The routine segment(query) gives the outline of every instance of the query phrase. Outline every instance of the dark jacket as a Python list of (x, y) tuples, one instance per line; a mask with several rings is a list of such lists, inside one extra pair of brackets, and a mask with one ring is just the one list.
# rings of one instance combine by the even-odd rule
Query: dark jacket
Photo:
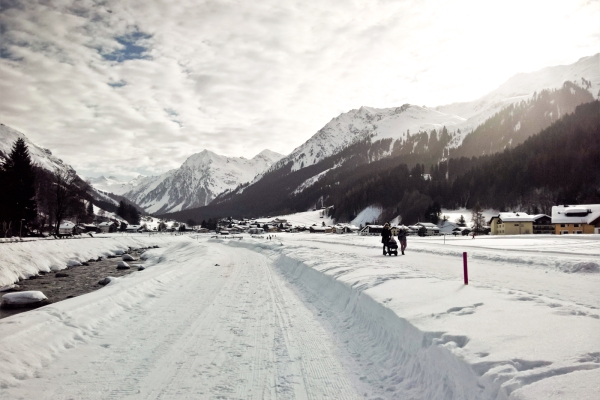
[(391, 237), (392, 236), (391, 231), (389, 228), (383, 228), (382, 232), (381, 233), (382, 239), (382, 243), (387, 243)]
[(398, 238), (400, 241), (405, 240), (406, 240), (407, 234), (406, 230), (402, 229), (400, 229), (398, 234)]

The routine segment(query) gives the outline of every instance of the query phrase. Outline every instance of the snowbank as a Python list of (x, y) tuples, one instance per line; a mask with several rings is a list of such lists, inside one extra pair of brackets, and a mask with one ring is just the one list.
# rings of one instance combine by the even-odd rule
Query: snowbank
[[(384, 259), (379, 255), (379, 239), (349, 235), (327, 235), (319, 237), (280, 235), (278, 244), (255, 241), (230, 242), (229, 245), (253, 248), (273, 258), (281, 271), (327, 321), (337, 328), (332, 331), (348, 333), (338, 339), (347, 342), (364, 368), (364, 381), (381, 382), (383, 390), (411, 398), (486, 399), (537, 399), (536, 394), (548, 392), (547, 387), (560, 387), (562, 398), (594, 398), (596, 391), (591, 384), (581, 384), (580, 377), (600, 383), (600, 359), (593, 355), (598, 353), (597, 333), (600, 329), (600, 300), (596, 294), (600, 280), (593, 262), (577, 261), (586, 256), (597, 257), (600, 250), (594, 238), (584, 241), (547, 237), (512, 238), (505, 242), (501, 238), (457, 240), (444, 246), (441, 238), (409, 239), (408, 256)], [(471, 283), (466, 287), (462, 282), (462, 253), (465, 249), (480, 256), (470, 260)], [(564, 274), (563, 267), (580, 265), (571, 269), (580, 273)], [(573, 246), (584, 254), (572, 254)], [(556, 253), (559, 244), (563, 252)]]
[[(94, 337), (114, 319), (131, 309), (148, 303), (161, 294), (170, 283), (184, 278), (190, 271), (180, 267), (179, 260), (206, 255), (206, 251), (187, 236), (164, 236), (153, 241), (121, 237), (104, 241), (92, 240), (97, 249), (90, 244), (85, 251), (108, 251), (115, 246), (137, 245), (157, 243), (165, 247), (145, 251), (146, 265), (152, 266), (142, 274), (128, 275), (119, 278), (108, 277), (109, 284), (99, 290), (28, 312), (15, 315), (0, 321), (0, 372), (0, 390), (16, 385), (25, 379), (32, 378), (60, 354)], [(63, 240), (58, 249), (73, 251)], [(60, 258), (60, 250), (52, 256)], [(161, 264), (161, 268), (156, 268), (157, 264)]]
[(17, 243), (3, 244), (0, 253), (0, 287), (12, 284), (21, 279), (26, 279), (42, 271), (49, 272), (64, 269), (68, 266), (80, 265), (80, 263), (100, 256), (121, 255), (130, 247), (147, 247), (155, 245), (161, 246), (173, 240), (173, 236), (156, 234), (151, 236), (138, 234), (129, 236), (118, 234), (101, 237), (78, 239), (47, 240)]

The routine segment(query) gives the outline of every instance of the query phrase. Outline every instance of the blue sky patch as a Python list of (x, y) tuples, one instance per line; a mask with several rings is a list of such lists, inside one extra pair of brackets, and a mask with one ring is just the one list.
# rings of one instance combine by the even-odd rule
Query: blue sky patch
[(123, 46), (123, 47), (111, 53), (102, 55), (104, 59), (111, 61), (123, 62), (127, 60), (142, 59), (149, 59), (150, 57), (144, 54), (147, 52), (148, 48), (141, 44), (143, 40), (151, 38), (151, 36), (142, 32), (136, 31), (126, 35), (116, 37), (115, 40)]
[(121, 81), (113, 82), (109, 82), (108, 85), (112, 87), (119, 88), (117, 87), (122, 87), (128, 84), (123, 80), (119, 80)]

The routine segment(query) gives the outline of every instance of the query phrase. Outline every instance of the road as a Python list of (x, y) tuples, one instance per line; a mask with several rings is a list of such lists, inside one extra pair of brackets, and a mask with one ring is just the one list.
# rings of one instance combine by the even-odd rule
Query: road
[(155, 399), (209, 398), (246, 399), (349, 399), (362, 397), (351, 381), (349, 373), (340, 362), (340, 347), (316, 316), (274, 270), (271, 260), (259, 253), (244, 249), (231, 249), (224, 245), (212, 244), (206, 256), (184, 261), (180, 267), (186, 270), (183, 277), (148, 295), (148, 299), (134, 304), (82, 338), (73, 349), (67, 349), (37, 372), (35, 379), (26, 379), (22, 386), (0, 389), (0, 398), (79, 399), (120, 399), (124, 398)]

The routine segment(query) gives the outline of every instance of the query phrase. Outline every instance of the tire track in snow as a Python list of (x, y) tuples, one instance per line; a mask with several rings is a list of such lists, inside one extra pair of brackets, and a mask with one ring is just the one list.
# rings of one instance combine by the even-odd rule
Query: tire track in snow
[(209, 243), (210, 253), (200, 259), (186, 261), (174, 267), (181, 271), (181, 279), (156, 289), (140, 302), (132, 305), (116, 305), (127, 308), (71, 350), (61, 353), (34, 379), (25, 379), (22, 386), (6, 392), (44, 399), (110, 399), (114, 398), (153, 399), (209, 398), (222, 399), (352, 399), (361, 398), (339, 360), (337, 345), (313, 314), (275, 271), (271, 260), (261, 254), (245, 249), (233, 249), (214, 243)]

